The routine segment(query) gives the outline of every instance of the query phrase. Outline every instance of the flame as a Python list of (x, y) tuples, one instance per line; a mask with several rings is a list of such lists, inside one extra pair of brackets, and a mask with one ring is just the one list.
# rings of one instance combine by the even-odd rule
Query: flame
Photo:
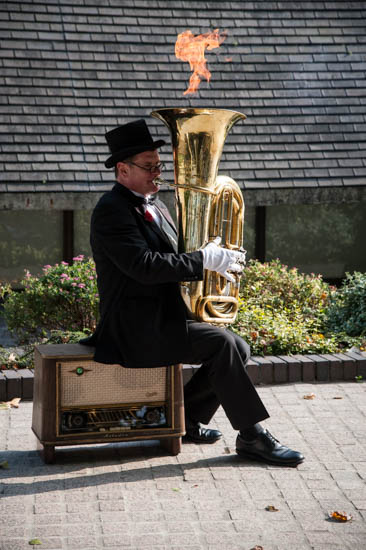
[(190, 67), (193, 72), (190, 78), (189, 86), (183, 95), (195, 93), (199, 86), (202, 77), (204, 77), (209, 83), (211, 74), (206, 65), (206, 60), (204, 55), (205, 49), (210, 50), (214, 49), (220, 46), (222, 42), (226, 39), (227, 33), (224, 31), (221, 35), (218, 29), (213, 30), (215, 31), (194, 36), (190, 30), (185, 31), (179, 34), (175, 46), (175, 54), (178, 59), (189, 62)]

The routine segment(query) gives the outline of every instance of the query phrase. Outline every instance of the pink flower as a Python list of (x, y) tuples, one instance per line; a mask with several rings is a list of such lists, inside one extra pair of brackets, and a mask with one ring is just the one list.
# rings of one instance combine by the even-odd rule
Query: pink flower
[(68, 278), (68, 275), (66, 273), (62, 273), (60, 276), (61, 280), (63, 278)]
[(73, 257), (73, 261), (82, 261), (84, 259), (84, 255), (80, 255)]
[(75, 286), (74, 287), (78, 285), (74, 282), (73, 283), (72, 281), (71, 286)]
[(47, 270), (51, 268), (51, 265), (48, 264), (44, 266), (43, 269), (46, 270)]
[(81, 283), (80, 282), (77, 286), (80, 288), (85, 288), (85, 284)]
[(61, 264), (66, 266), (69, 265), (68, 262), (62, 261)]
[(91, 280), (94, 280), (94, 277), (92, 276), (87, 277)]

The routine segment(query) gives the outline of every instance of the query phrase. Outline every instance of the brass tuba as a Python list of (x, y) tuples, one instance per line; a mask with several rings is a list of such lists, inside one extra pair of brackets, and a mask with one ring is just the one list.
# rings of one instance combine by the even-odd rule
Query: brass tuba
[[(226, 137), (231, 128), (238, 120), (245, 119), (245, 115), (234, 111), (218, 109), (166, 108), (151, 113), (152, 116), (163, 121), (170, 130), (172, 140), (175, 176), (176, 200), (179, 242), (179, 252), (191, 252), (201, 248), (220, 235), (222, 247), (237, 250), (241, 249), (243, 237), (244, 213), (244, 202), (239, 186), (228, 176), (217, 176), (219, 162)], [(235, 274), (236, 283), (231, 283), (217, 273), (206, 270), (203, 281), (181, 282), (182, 295), (189, 309), (197, 320), (218, 324), (229, 324), (234, 322), (238, 308), (240, 276)]]

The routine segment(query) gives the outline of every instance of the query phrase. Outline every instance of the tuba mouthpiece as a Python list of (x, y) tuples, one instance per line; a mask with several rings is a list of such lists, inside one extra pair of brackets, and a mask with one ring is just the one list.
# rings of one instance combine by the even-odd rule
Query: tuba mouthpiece
[(167, 185), (167, 186), (171, 185), (169, 182), (160, 177), (156, 177), (153, 181), (154, 184), (159, 185)]

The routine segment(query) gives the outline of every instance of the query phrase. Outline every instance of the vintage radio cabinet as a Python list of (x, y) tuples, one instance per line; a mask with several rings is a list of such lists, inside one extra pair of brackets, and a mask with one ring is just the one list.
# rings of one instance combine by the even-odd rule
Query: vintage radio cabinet
[(182, 365), (176, 365), (145, 369), (130, 369), (115, 365), (105, 365), (92, 360), (94, 349), (78, 344), (61, 344), (57, 345), (38, 345), (35, 350), (35, 366), (32, 429), (38, 440), (44, 461), (50, 463), (55, 461), (55, 447), (60, 446), (157, 439), (166, 450), (174, 455), (179, 454), (181, 447), (181, 437), (185, 434), (182, 375)]

